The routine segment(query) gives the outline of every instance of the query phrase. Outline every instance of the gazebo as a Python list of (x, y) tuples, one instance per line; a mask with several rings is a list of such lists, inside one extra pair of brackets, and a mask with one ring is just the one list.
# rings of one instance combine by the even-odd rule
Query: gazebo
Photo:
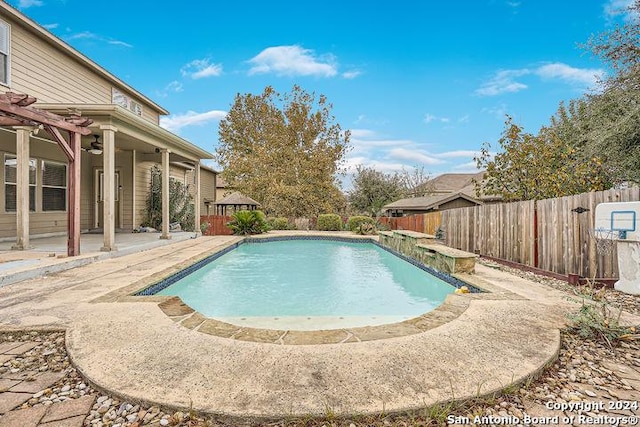
[(259, 203), (251, 198), (242, 194), (239, 192), (234, 192), (214, 204), (215, 208), (215, 214), (220, 215), (227, 216), (227, 210), (231, 207), (233, 212), (240, 210), (256, 210), (259, 205)]

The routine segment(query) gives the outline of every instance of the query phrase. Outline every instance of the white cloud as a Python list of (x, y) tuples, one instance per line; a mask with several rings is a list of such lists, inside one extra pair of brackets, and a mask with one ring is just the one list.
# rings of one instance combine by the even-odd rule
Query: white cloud
[(351, 138), (362, 138), (371, 137), (375, 136), (375, 132), (372, 131), (367, 129), (352, 129), (350, 130), (351, 134)]
[(211, 64), (210, 59), (207, 58), (203, 59), (197, 59), (190, 62), (182, 67), (180, 71), (183, 76), (189, 76), (194, 79), (198, 79), (207, 77), (218, 76), (222, 73), (223, 69), (221, 64)]
[(512, 70), (500, 70), (493, 77), (483, 84), (480, 88), (475, 91), (476, 95), (483, 96), (494, 96), (506, 93), (511, 93), (520, 91), (526, 89), (528, 86), (522, 83), (515, 81), (516, 78), (529, 74), (531, 70), (525, 69), (516, 69)]
[(499, 105), (494, 107), (484, 108), (481, 111), (488, 114), (492, 115), (501, 120), (505, 119), (507, 114), (508, 108), (506, 104), (503, 103)]
[(189, 111), (183, 114), (174, 115), (167, 117), (160, 118), (160, 126), (172, 132), (176, 132), (185, 127), (190, 126), (201, 126), (213, 121), (218, 121), (222, 119), (227, 115), (227, 111), (216, 110), (213, 110), (202, 113), (197, 113), (193, 111)]
[(418, 163), (426, 165), (436, 165), (446, 163), (442, 160), (437, 158), (432, 155), (421, 150), (402, 148), (395, 148), (390, 150), (388, 154), (390, 158), (409, 161), (413, 164)]
[(443, 123), (450, 123), (451, 119), (447, 117), (440, 117), (427, 113), (426, 115), (425, 113), (424, 121), (428, 124), (433, 122), (436, 121)]
[(479, 170), (475, 161), (470, 161), (472, 162), (469, 162), (453, 166), (452, 169), (459, 173), (467, 173), (478, 172)]
[(604, 70), (600, 69), (586, 69), (575, 68), (563, 63), (550, 63), (542, 66), (536, 69), (535, 73), (539, 76), (545, 79), (560, 79), (572, 84), (590, 87), (594, 86), (597, 82), (604, 74)]
[(461, 158), (469, 157), (471, 158), (478, 154), (476, 151), (470, 150), (455, 150), (446, 152), (440, 153), (439, 152), (436, 156), (440, 158), (458, 158), (463, 157)]
[(71, 35), (67, 37), (68, 40), (85, 39), (99, 39), (98, 35), (89, 31), (81, 31), (83, 32), (76, 33)]
[(634, 3), (634, 0), (609, 0), (603, 5), (604, 10), (604, 14), (607, 21), (611, 21), (620, 16), (621, 16), (627, 21), (632, 20), (636, 14), (631, 12), (629, 9)]
[(520, 6), (521, 4), (521, 2), (517, 1), (507, 1), (506, 4), (511, 7), (514, 8), (516, 8)]
[(134, 46), (130, 44), (119, 40), (108, 40), (107, 43), (113, 45), (121, 46), (131, 48)]
[(157, 96), (162, 97), (162, 98), (166, 97), (171, 93), (176, 93), (181, 92), (183, 91), (183, 87), (182, 83), (176, 80), (174, 80), (168, 84), (160, 91), (156, 91)]
[(42, 25), (44, 29), (50, 30), (58, 28), (59, 24), (57, 23), (53, 23), (49, 24), (46, 24)]
[(90, 31), (84, 31), (76, 33), (69, 35), (65, 36), (68, 41), (75, 40), (93, 40), (113, 45), (131, 48), (133, 47), (132, 45), (123, 41), (106, 38), (98, 34), (94, 33)]
[(43, 1), (39, 0), (19, 0), (18, 3), (18, 8), (23, 9), (24, 9), (35, 6), (41, 6), (44, 4)]
[(580, 68), (576, 68), (563, 63), (549, 63), (534, 68), (530, 68), (503, 70), (499, 71), (479, 88), (475, 92), (476, 95), (483, 96), (495, 96), (506, 93), (513, 93), (529, 88), (526, 84), (516, 80), (520, 77), (530, 75), (534, 75), (545, 80), (560, 80), (583, 89), (586, 87), (592, 87), (604, 73), (603, 69)]
[(457, 119), (457, 122), (460, 123), (468, 123), (470, 118), (470, 117), (468, 114)]
[(248, 75), (259, 74), (274, 73), (280, 76), (305, 76), (332, 77), (337, 74), (337, 66), (333, 55), (325, 55), (321, 57), (316, 56), (313, 50), (303, 48), (297, 45), (279, 46), (267, 48), (248, 61), (252, 65)]
[(361, 75), (363, 73), (360, 71), (347, 71), (349, 72), (344, 72), (342, 75), (343, 78), (348, 79), (353, 79)]

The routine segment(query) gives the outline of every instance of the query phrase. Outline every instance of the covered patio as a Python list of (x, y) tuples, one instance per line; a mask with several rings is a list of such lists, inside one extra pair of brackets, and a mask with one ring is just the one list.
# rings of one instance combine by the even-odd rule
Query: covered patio
[[(0, 210), (0, 240), (15, 236), (14, 249), (26, 250), (43, 244), (44, 240), (34, 238), (38, 236), (49, 237), (66, 233), (69, 237), (72, 223), (66, 218), (73, 206), (64, 200), (52, 208), (48, 206), (45, 192), (57, 191), (59, 195), (71, 196), (72, 185), (79, 194), (75, 215), (79, 218), (78, 230), (73, 233), (101, 230), (99, 251), (109, 252), (124, 249), (118, 246), (127, 240), (116, 236), (116, 230), (133, 230), (143, 222), (146, 209), (145, 203), (149, 189), (150, 168), (154, 165), (160, 165), (162, 173), (161, 194), (162, 226), (159, 234), (149, 234), (164, 240), (171, 239), (169, 212), (170, 178), (179, 179), (189, 188), (194, 200), (195, 233), (200, 230), (201, 178), (200, 159), (211, 158), (211, 154), (166, 130), (151, 121), (117, 105), (55, 104), (37, 104), (37, 108), (23, 107), (30, 111), (59, 116), (73, 113), (87, 122), (87, 131), (80, 139), (76, 157), (79, 169), (76, 176), (62, 150), (56, 148), (61, 142), (34, 126), (17, 129), (5, 126), (0, 129), (0, 151), (4, 153), (5, 172), (3, 190), (14, 191), (22, 201), (14, 207), (5, 204)], [(62, 177), (54, 190), (50, 189), (42, 168), (53, 162), (60, 164)], [(98, 234), (84, 235), (80, 240), (82, 252), (91, 251)], [(18, 182), (12, 183), (7, 171), (12, 166), (20, 171)], [(80, 247), (69, 249), (68, 256), (79, 255)], [(129, 239), (140, 239), (140, 235), (134, 233)], [(2, 101), (7, 109), (12, 106)]]

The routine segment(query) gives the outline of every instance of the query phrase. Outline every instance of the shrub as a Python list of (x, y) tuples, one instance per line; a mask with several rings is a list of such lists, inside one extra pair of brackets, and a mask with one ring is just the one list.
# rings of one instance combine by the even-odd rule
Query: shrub
[(367, 216), (353, 216), (348, 219), (347, 223), (348, 229), (352, 232), (358, 232), (363, 224), (375, 224), (375, 219)]
[(321, 231), (338, 231), (342, 230), (343, 226), (341, 217), (336, 214), (322, 214), (318, 216), (317, 223), (317, 229)]
[(358, 234), (363, 235), (373, 235), (377, 234), (378, 231), (374, 223), (364, 222), (359, 226), (355, 232)]
[[(183, 231), (195, 231), (195, 215), (192, 195), (190, 194), (189, 187), (173, 177), (169, 177), (169, 224), (179, 223)], [(149, 191), (146, 202), (146, 212), (142, 225), (155, 228), (160, 229), (162, 225), (162, 172), (160, 166), (154, 164), (150, 170), (151, 179), (150, 180)]]
[(269, 226), (272, 230), (291, 230), (296, 228), (295, 225), (290, 223), (286, 217), (270, 217), (266, 219)]
[(250, 210), (241, 210), (236, 212), (232, 216), (232, 220), (226, 224), (235, 234), (240, 235), (259, 234), (268, 231), (268, 226), (266, 222), (264, 214), (260, 211), (256, 210), (248, 211)]

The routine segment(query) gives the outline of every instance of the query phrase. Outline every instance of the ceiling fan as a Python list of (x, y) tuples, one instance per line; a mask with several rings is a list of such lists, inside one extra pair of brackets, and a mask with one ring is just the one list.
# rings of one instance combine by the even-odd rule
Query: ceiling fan
[(103, 150), (102, 143), (99, 142), (99, 135), (95, 134), (92, 136), (96, 139), (95, 140), (91, 142), (91, 148), (85, 150), (92, 154), (98, 155), (102, 154)]

